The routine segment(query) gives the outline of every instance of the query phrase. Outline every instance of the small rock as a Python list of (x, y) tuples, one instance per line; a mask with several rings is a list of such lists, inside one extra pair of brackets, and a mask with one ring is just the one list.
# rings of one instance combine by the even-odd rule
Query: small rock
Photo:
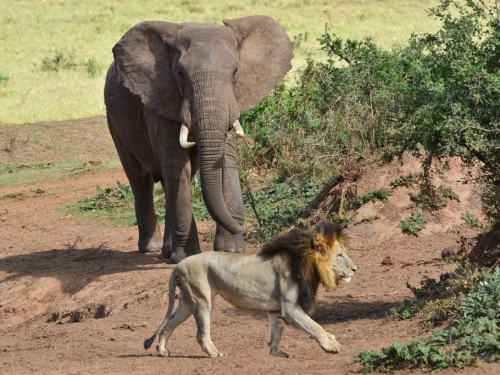
[(384, 258), (381, 263), (383, 265), (394, 265), (396, 262), (396, 258), (392, 256), (388, 256)]
[(45, 190), (44, 190), (40, 188), (39, 187), (36, 191), (37, 194), (40, 194), (45, 193)]
[(88, 164), (94, 166), (103, 164), (102, 163), (102, 161), (100, 161), (90, 160), (88, 163)]

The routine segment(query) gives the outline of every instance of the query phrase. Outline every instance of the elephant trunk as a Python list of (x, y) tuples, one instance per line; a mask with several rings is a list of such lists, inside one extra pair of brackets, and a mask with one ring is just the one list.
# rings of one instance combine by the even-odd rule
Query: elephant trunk
[(234, 122), (235, 116), (239, 115), (239, 109), (234, 107), (231, 100), (226, 100), (228, 87), (222, 87), (204, 74), (202, 79), (193, 84), (195, 93), (194, 102), (191, 108), (191, 118), (199, 153), (200, 169), (200, 175), (203, 199), (212, 218), (225, 229), (234, 234), (242, 233), (242, 227), (232, 216), (226, 205), (224, 187), (224, 174), (227, 161), (225, 153), (226, 141), (230, 124)]
[(200, 170), (200, 179), (202, 190), (203, 199), (210, 214), (214, 219), (218, 223), (225, 229), (234, 234), (242, 232), (242, 227), (231, 215), (226, 205), (224, 197), (225, 193), (223, 184), (225, 171), (224, 164), (224, 152), (225, 138), (215, 140), (210, 138), (206, 139), (200, 138), (199, 144)]

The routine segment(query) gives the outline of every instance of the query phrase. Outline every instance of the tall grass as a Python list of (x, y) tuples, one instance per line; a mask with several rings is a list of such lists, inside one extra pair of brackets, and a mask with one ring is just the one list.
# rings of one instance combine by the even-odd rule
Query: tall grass
[(200, 0), (184, 0), (173, 2), (145, 0), (138, 2), (126, 2), (115, 0), (66, 1), (62, 0), (35, 1), (31, 0), (2, 0), (0, 4), (0, 69), (2, 80), (0, 87), (0, 123), (19, 123), (80, 118), (104, 114), (102, 91), (106, 70), (112, 60), (111, 48), (130, 27), (143, 20), (154, 19), (176, 22), (205, 22), (221, 24), (222, 19), (240, 17), (257, 14), (266, 14), (278, 20), (289, 34), (295, 45), (294, 69), (304, 65), (307, 58), (318, 60), (326, 58), (317, 40), (322, 35), (326, 22), (337, 35), (357, 40), (370, 35), (381, 45), (387, 47), (403, 42), (414, 32), (431, 32), (438, 29), (439, 23), (426, 16), (425, 10), (435, 4), (436, 0), (361, 0), (357, 1), (345, 0), (255, 0), (244, 3), (234, 0), (223, 0), (208, 2)]

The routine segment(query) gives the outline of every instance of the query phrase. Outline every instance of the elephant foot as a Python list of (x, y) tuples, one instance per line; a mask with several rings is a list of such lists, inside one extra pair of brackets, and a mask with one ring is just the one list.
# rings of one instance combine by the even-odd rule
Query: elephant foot
[(164, 258), (169, 259), (171, 258), (172, 254), (172, 249), (171, 245), (163, 245), (162, 250), (162, 254)]
[(243, 237), (243, 233), (233, 234), (218, 225), (217, 224), (215, 237), (214, 242), (214, 251), (226, 252), (237, 253), (245, 253), (245, 243)]
[[(198, 247), (198, 249), (191, 250), (193, 249), (187, 250), (186, 248), (178, 247), (174, 251), (170, 250), (170, 255), (168, 259), (168, 263), (173, 264), (177, 264), (185, 258), (189, 256), (201, 253), (201, 251)], [(171, 249), (171, 246), (168, 247)], [(165, 251), (168, 252), (168, 250)]]
[(163, 241), (160, 230), (158, 224), (156, 229), (152, 235), (150, 234), (148, 235), (139, 233), (139, 238), (138, 245), (140, 253), (145, 253), (158, 252), (162, 249)]

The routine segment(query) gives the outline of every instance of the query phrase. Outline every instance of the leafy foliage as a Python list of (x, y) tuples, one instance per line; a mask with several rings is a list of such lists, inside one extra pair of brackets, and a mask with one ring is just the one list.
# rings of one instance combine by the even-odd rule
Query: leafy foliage
[(460, 200), (459, 196), (448, 186), (444, 185), (440, 185), (437, 189), (426, 187), (425, 184), (418, 194), (411, 194), (411, 200), (422, 207), (422, 209), (427, 210), (437, 210), (447, 206), (448, 204), (448, 200), (455, 200), (459, 202)]
[(455, 310), (458, 305), (458, 298), (463, 295), (470, 292), (476, 283), (480, 281), (484, 278), (485, 274), (477, 270), (471, 268), (467, 264), (459, 266), (455, 274), (446, 273), (441, 275), (439, 280), (429, 278), (422, 280), (420, 288), (414, 287), (407, 282), (406, 285), (411, 292), (415, 296), (411, 299), (406, 299), (402, 302), (395, 305), (390, 311), (397, 319), (408, 319), (412, 317), (423, 310), (427, 312), (427, 321), (432, 322), (440, 321), (449, 317)]
[(440, 158), (446, 155), (459, 156), (467, 163), (482, 161), (483, 180), (488, 180), (487, 190), (489, 215), (496, 219), (500, 212), (500, 130), (498, 122), (500, 115), (500, 32), (499, 9), (496, 2), (475, 1), (469, 0), (465, 4), (448, 0), (443, 0), (429, 13), (443, 23), (442, 29), (434, 34), (413, 35), (406, 45), (387, 51), (380, 48), (369, 38), (360, 41), (340, 39), (327, 28), (320, 40), (323, 49), (328, 52), (330, 59), (325, 63), (310, 62), (303, 72), (299, 84), (302, 107), (318, 113), (355, 130), (352, 142), (360, 148), (381, 149), (387, 159), (402, 156), (405, 151), (425, 157), (424, 171), (430, 167), (433, 158)]
[(349, 226), (353, 221), (355, 219), (355, 215), (340, 215), (336, 212), (332, 212), (329, 216), (328, 218), (331, 222), (335, 223), (340, 224), (342, 228), (345, 228)]
[[(312, 201), (319, 191), (318, 186), (308, 181), (302, 184), (297, 182), (291, 183), (286, 183), (272, 182), (266, 187), (250, 195), (248, 189), (244, 201), (245, 207), (249, 219), (254, 221), (258, 225), (256, 229), (247, 234), (250, 239), (254, 239), (261, 243), (267, 241), (278, 234), (282, 232), (284, 228), (302, 227), (307, 225), (307, 221), (301, 218), (308, 210)], [(252, 204), (256, 208), (253, 212)]]
[(371, 223), (376, 220), (380, 218), (378, 215), (375, 215), (371, 216), (366, 216), (361, 218), (361, 220), (360, 220), (353, 225), (355, 225), (363, 223)]
[(387, 202), (388, 198), (394, 194), (393, 190), (382, 187), (377, 190), (367, 190), (366, 194), (362, 196), (358, 196), (355, 200), (354, 205), (355, 208), (359, 208), (364, 204), (370, 202), (376, 202), (378, 201)]
[(482, 225), (478, 218), (473, 214), (469, 212), (467, 212), (463, 214), (462, 213), (461, 217), (464, 221), (465, 222), (461, 225), (467, 225), (471, 227), (478, 228), (482, 228)]
[(418, 184), (419, 180), (418, 175), (413, 173), (409, 173), (408, 175), (402, 176), (397, 177), (395, 180), (391, 181), (390, 185), (394, 187), (394, 188), (402, 186), (407, 187), (411, 186), (414, 184)]
[(354, 360), (362, 362), (365, 367), (363, 373), (368, 373), (376, 369), (392, 370), (405, 366), (414, 366), (418, 368), (428, 368), (434, 370), (438, 370), (450, 367), (462, 368), (468, 366), (478, 366), (480, 357), (490, 362), (500, 360), (500, 354), (498, 350), (500, 343), (500, 267), (490, 274), (477, 271), (471, 273), (470, 277), (457, 279), (454, 293), (459, 294), (455, 309), (450, 309), (453, 313), (451, 325), (448, 329), (436, 329), (429, 337), (416, 339), (407, 344), (395, 342), (391, 346), (382, 348), (382, 352), (365, 350), (355, 355)]
[[(463, 5), (443, 0), (430, 14), (444, 23), (442, 29), (435, 34), (413, 35), (406, 45), (389, 50), (381, 49), (370, 37), (363, 40), (343, 40), (326, 29), (319, 42), (330, 57), (325, 63), (310, 61), (297, 77), (297, 83), (290, 87), (278, 86), (255, 108), (242, 116), (242, 123), (251, 140), (242, 153), (244, 169), (250, 166), (273, 168), (278, 173), (278, 181), (301, 181), (312, 179), (320, 185), (330, 180), (360, 160), (368, 159), (381, 152), (387, 161), (408, 151), (423, 158), (423, 173), (405, 176), (393, 181), (393, 186), (407, 186), (420, 179), (421, 191), (411, 198), (426, 211), (445, 207), (450, 199), (458, 200), (458, 196), (447, 186), (433, 187), (430, 173), (432, 161), (448, 155), (461, 157), (467, 163), (482, 161), (487, 213), (494, 219), (500, 211), (500, 160), (497, 151), (500, 147), (498, 120), (500, 113), (500, 61), (498, 9), (482, 2), (468, 1)], [(406, 232), (416, 235), (424, 227), (422, 219), (413, 216), (401, 224)], [(385, 189), (379, 199), (377, 191), (371, 191), (356, 200), (356, 207), (374, 199), (385, 200), (392, 192)]]
[(132, 191), (130, 185), (123, 184), (117, 181), (117, 186), (104, 189), (104, 190), (97, 186), (97, 195), (91, 198), (86, 198), (78, 202), (80, 209), (84, 211), (95, 211), (99, 210), (104, 211), (112, 211), (117, 209), (117, 208), (129, 206), (133, 203)]
[(426, 228), (424, 224), (428, 221), (416, 212), (411, 212), (411, 216), (410, 217), (403, 220), (398, 226), (399, 227), (404, 231), (402, 232), (418, 237), (418, 232), (421, 230)]

